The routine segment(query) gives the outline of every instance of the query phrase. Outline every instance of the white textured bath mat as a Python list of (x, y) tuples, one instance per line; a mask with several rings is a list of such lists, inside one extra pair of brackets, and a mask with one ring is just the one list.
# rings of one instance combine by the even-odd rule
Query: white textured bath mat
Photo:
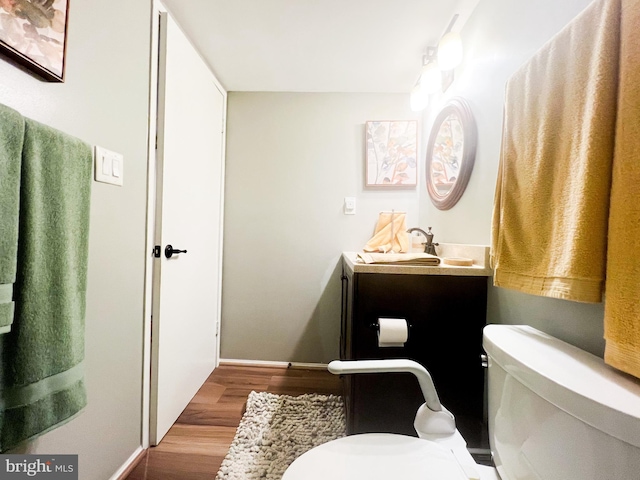
[(333, 395), (304, 394), (297, 397), (260, 392), (251, 392), (248, 398), (246, 411), (237, 429), (235, 437), (217, 475), (215, 480), (279, 480), (289, 465), (299, 456), (314, 447), (334, 439), (345, 436), (345, 423), (342, 397)]

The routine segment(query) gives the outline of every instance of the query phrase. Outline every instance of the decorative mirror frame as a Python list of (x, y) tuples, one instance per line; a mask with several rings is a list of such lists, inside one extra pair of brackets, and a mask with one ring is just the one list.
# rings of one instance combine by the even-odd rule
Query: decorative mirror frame
[[(430, 135), (426, 155), (426, 178), (427, 188), (432, 202), (439, 210), (447, 210), (451, 208), (459, 201), (467, 186), (475, 162), (477, 139), (477, 131), (475, 121), (470, 108), (466, 100), (460, 97), (454, 97), (448, 102), (435, 119)], [(433, 168), (434, 150), (439, 139), (443, 138), (440, 133), (442, 127), (451, 115), (456, 115), (463, 130), (462, 135), (462, 153), (459, 159), (458, 175), (455, 179), (450, 189), (444, 194), (438, 192), (433, 181)]]

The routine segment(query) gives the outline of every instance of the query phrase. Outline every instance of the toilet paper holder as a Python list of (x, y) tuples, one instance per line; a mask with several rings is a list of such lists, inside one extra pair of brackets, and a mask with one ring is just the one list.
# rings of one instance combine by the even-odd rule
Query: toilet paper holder
[[(368, 328), (373, 329), (371, 330), (379, 331), (380, 328), (379, 323), (378, 324), (377, 321), (368, 325)], [(412, 329), (412, 324), (408, 322), (405, 318), (405, 321), (407, 321), (407, 328), (408, 328), (410, 332), (411, 327)], [(397, 317), (388, 317), (391, 318), (399, 318)], [(385, 317), (379, 317), (382, 318), (387, 318)]]
[[(411, 328), (412, 326), (406, 318), (390, 317), (378, 317), (376, 321), (372, 322), (368, 327), (377, 332), (378, 340), (378, 348), (401, 348), (405, 347), (411, 336)], [(401, 332), (393, 332), (385, 331), (384, 337), (381, 328), (380, 323), (386, 320), (402, 321), (406, 326), (404, 329), (404, 334)]]

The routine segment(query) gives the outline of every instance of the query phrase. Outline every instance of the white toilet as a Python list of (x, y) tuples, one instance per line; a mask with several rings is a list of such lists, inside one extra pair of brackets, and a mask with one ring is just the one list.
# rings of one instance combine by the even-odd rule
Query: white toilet
[[(453, 433), (420, 434), (420, 411), (438, 401), (436, 392), (428, 393), (430, 376), (426, 379), (416, 372), (427, 401), (417, 413), (416, 428), (421, 438), (390, 434), (362, 434), (349, 436), (323, 444), (305, 453), (293, 462), (283, 476), (283, 480), (335, 480), (339, 479), (388, 480), (631, 480), (640, 479), (640, 381), (606, 366), (601, 359), (528, 326), (489, 325), (484, 328), (483, 345), (488, 357), (488, 407), (490, 444), (495, 468), (476, 464), (466, 448), (466, 444), (454, 426)], [(351, 365), (368, 361), (334, 363), (332, 370), (339, 371), (346, 364), (346, 369), (359, 370)], [(436, 421), (436, 431), (442, 427), (440, 416)], [(372, 371), (382, 371), (380, 362)]]

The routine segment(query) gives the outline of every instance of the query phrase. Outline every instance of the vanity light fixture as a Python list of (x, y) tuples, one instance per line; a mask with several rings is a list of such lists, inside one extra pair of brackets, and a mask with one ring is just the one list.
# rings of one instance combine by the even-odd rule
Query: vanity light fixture
[(463, 55), (462, 42), (460, 36), (457, 32), (448, 32), (443, 36), (438, 45), (438, 53), (437, 55), (439, 68), (444, 71), (451, 70), (458, 66), (462, 61)]
[(461, 38), (458, 32), (453, 32), (452, 29), (459, 17), (459, 14), (455, 14), (449, 24), (445, 32), (441, 38), (437, 48), (437, 55), (439, 68), (444, 71), (452, 70), (462, 63), (463, 56), (463, 48)]
[(441, 74), (436, 63), (436, 47), (428, 47), (427, 53), (423, 57), (423, 66), (420, 74), (411, 92), (410, 99), (410, 104), (412, 111), (420, 111), (427, 107), (430, 94), (435, 93), (440, 89), (441, 79)]
[(423, 66), (420, 77), (420, 84), (423, 91), (427, 94), (432, 94), (441, 90), (442, 77), (436, 56), (436, 48), (429, 46), (426, 57), (423, 62)]
[(417, 112), (423, 110), (427, 106), (429, 98), (427, 93), (423, 90), (419, 79), (417, 80), (411, 92), (410, 97), (410, 107), (412, 111)]
[(428, 47), (427, 52), (423, 57), (423, 65), (420, 76), (413, 88), (411, 92), (410, 103), (413, 111), (419, 111), (425, 108), (428, 103), (428, 96), (435, 93), (442, 92), (443, 72), (448, 72), (452, 75), (450, 71), (457, 67), (462, 61), (463, 51), (460, 35), (456, 32), (451, 31), (459, 16), (455, 14), (452, 19), (436, 47)]

